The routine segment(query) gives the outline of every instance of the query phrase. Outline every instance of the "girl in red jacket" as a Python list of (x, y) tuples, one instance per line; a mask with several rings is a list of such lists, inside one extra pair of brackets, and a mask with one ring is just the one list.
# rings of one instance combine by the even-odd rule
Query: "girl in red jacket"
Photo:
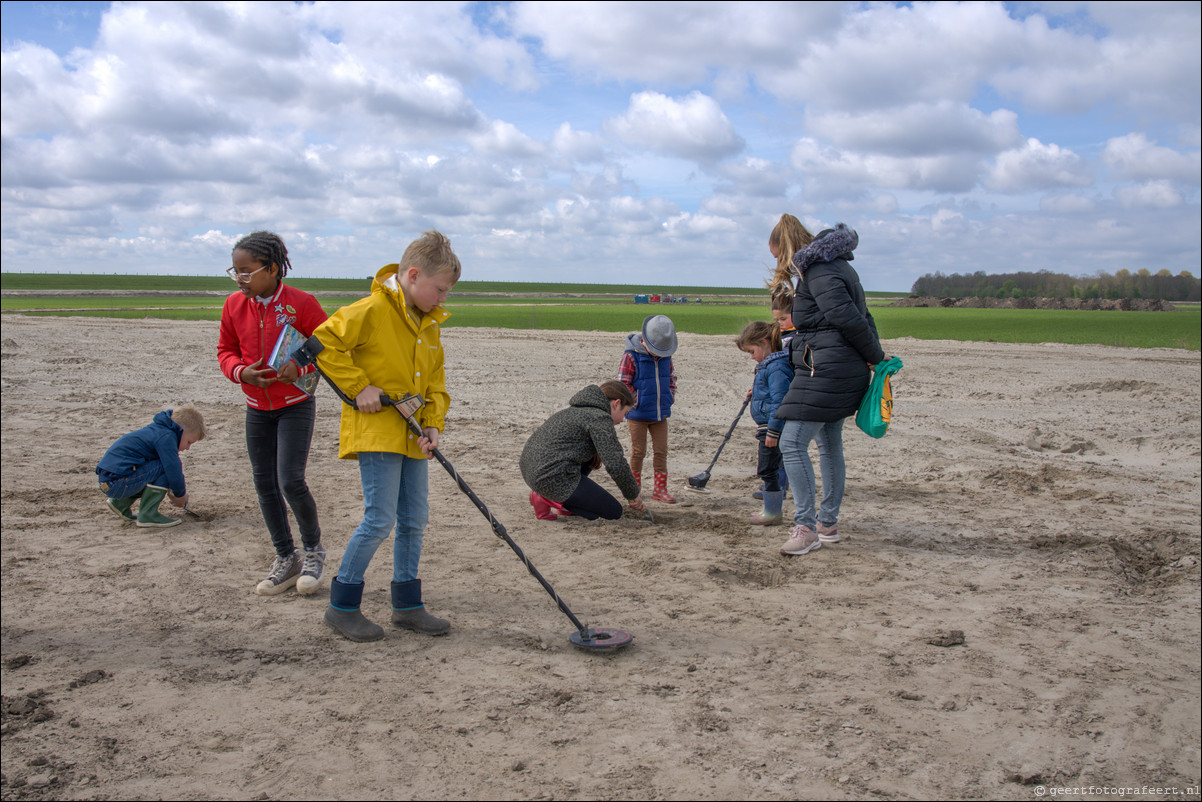
[[(227, 271), (240, 290), (226, 298), (222, 314), (218, 351), (221, 370), (233, 382), (240, 383), (247, 401), (246, 437), (255, 490), (276, 554), (270, 573), (255, 588), (259, 595), (275, 595), (295, 586), (299, 594), (311, 594), (319, 585), (326, 553), (321, 543), (316, 504), (306, 482), (305, 471), (315, 420), (315, 401), (295, 383), (299, 376), (294, 363), (285, 365), (277, 375), (267, 362), (285, 325), (290, 325), (306, 338), (327, 316), (314, 296), (284, 284), (282, 280), (291, 266), (283, 240), (274, 233), (262, 231), (247, 235), (234, 246), (231, 266)], [(301, 533), (303, 554), (295, 548), (284, 500), (291, 509)]]

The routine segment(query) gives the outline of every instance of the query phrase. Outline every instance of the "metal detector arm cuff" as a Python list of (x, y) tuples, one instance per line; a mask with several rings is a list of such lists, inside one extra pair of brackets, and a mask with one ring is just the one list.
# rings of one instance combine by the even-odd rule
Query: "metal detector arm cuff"
[(293, 351), (290, 358), (301, 368), (306, 368), (315, 363), (318, 355), (324, 350), (324, 346), (316, 336), (310, 336), (299, 348)]

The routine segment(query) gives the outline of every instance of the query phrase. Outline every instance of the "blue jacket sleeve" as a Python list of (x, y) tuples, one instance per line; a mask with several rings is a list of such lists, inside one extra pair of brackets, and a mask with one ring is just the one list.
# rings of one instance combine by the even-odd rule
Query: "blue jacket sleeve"
[(779, 439), (784, 421), (776, 417), (776, 413), (784, 399), (793, 379), (794, 371), (788, 359), (778, 359), (773, 365), (768, 377), (769, 401), (766, 405), (766, 410), (769, 414), (768, 435)]
[(178, 441), (173, 433), (167, 432), (156, 439), (155, 447), (159, 460), (165, 471), (169, 488), (172, 494), (180, 498), (187, 493), (181, 461), (179, 457)]

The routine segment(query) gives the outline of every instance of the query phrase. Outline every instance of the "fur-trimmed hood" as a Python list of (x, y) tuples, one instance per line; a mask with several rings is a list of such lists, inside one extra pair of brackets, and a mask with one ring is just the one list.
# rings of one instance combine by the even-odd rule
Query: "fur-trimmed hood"
[(853, 257), (852, 253), (858, 245), (858, 233), (843, 223), (838, 223), (835, 228), (821, 231), (810, 244), (795, 254), (792, 261), (797, 275), (803, 275), (810, 266), (817, 263), (828, 262), (838, 258), (850, 261)]

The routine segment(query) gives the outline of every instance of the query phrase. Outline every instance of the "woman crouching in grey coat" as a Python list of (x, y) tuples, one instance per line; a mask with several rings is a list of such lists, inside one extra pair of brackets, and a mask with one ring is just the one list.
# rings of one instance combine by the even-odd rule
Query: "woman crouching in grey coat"
[(599, 385), (591, 385), (573, 395), (568, 408), (555, 413), (530, 436), (520, 458), (520, 470), (525, 481), (532, 490), (529, 498), (539, 520), (554, 520), (560, 515), (578, 515), (589, 520), (621, 518), (622, 504), (587, 475), (603, 464), (633, 509), (640, 512), (645, 509), (638, 484), (632, 473), (614, 429), (634, 405), (634, 396), (621, 381), (610, 380)]

